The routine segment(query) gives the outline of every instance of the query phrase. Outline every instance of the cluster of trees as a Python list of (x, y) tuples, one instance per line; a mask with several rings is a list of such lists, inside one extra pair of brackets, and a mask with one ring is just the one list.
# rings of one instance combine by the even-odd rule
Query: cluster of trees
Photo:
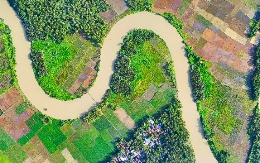
[(47, 72), (47, 68), (44, 61), (43, 54), (41, 51), (32, 51), (30, 55), (30, 59), (32, 60), (32, 64), (35, 72), (36, 77), (39, 78), (45, 75), (47, 75), (48, 71)]
[(150, 11), (152, 10), (153, 0), (126, 0), (127, 3), (130, 8), (134, 11)]
[(250, 135), (251, 143), (251, 149), (249, 154), (248, 161), (250, 163), (258, 162), (260, 159), (260, 111), (259, 104), (255, 107), (254, 112), (249, 126), (248, 133)]
[(185, 39), (186, 37), (183, 31), (184, 24), (183, 23), (183, 22), (172, 14), (170, 13), (164, 13), (162, 16), (173, 26), (177, 29), (178, 32), (185, 41)]
[(169, 78), (172, 84), (171, 86), (174, 88), (176, 88), (176, 81), (175, 77), (174, 68), (173, 61), (169, 61), (171, 62), (167, 62), (163, 68), (164, 68), (165, 72), (165, 73)]
[(90, 123), (95, 121), (100, 118), (103, 114), (100, 107), (97, 107), (95, 108), (91, 111), (84, 114), (79, 118), (84, 122)]
[(250, 25), (250, 30), (248, 35), (250, 39), (251, 38), (255, 36), (256, 36), (257, 31), (259, 31), (260, 29), (260, 11), (256, 12), (254, 19), (251, 20)]
[(109, 104), (107, 100), (111, 97), (111, 93), (112, 93), (110, 89), (108, 90), (107, 90), (103, 97), (101, 102), (92, 110), (88, 112), (84, 113), (80, 116), (80, 119), (84, 122), (85, 122), (89, 123), (94, 122), (100, 118), (103, 114), (102, 109), (104, 107), (108, 107), (109, 109), (109, 105), (112, 105), (110, 104)]
[(27, 33), (28, 38), (30, 41), (35, 40), (45, 40), (46, 38), (50, 38), (57, 42), (61, 42), (66, 35), (75, 33), (75, 31), (80, 31), (85, 34), (87, 38), (95, 43), (100, 43), (105, 35), (107, 29), (107, 25), (99, 15), (100, 12), (106, 11), (109, 7), (105, 0), (97, 0), (93, 1), (79, 0), (75, 1), (67, 0), (44, 0), (40, 1), (36, 0), (8, 0), (11, 6), (15, 9), (22, 20)]
[(227, 163), (228, 161), (228, 157), (229, 159), (230, 155), (227, 151), (221, 150), (219, 151), (216, 147), (216, 146), (212, 140), (208, 140), (208, 144), (215, 157), (218, 161), (218, 162), (223, 163)]
[(205, 89), (205, 85), (202, 80), (201, 78), (202, 78), (200, 73), (199, 68), (198, 66), (192, 66), (190, 70), (190, 77), (192, 88), (193, 97), (196, 102), (203, 100), (204, 96)]
[(117, 149), (118, 151), (115, 158), (113, 160), (117, 162), (195, 162), (194, 156), (194, 152), (189, 142), (189, 135), (187, 130), (185, 129), (185, 125), (182, 119), (180, 108), (181, 106), (179, 101), (174, 100), (174, 102), (164, 109), (155, 115), (147, 118), (136, 129), (133, 136), (130, 140), (126, 140), (122, 139), (117, 145)]
[(252, 80), (252, 96), (254, 100), (258, 100), (260, 92), (260, 45), (258, 45), (255, 51), (254, 60), (254, 62), (255, 68)]
[(133, 68), (131, 68), (130, 61), (131, 56), (135, 55), (138, 51), (138, 49), (139, 45), (145, 41), (149, 40), (155, 36), (154, 32), (148, 30), (144, 30), (139, 29), (131, 31), (130, 31), (126, 37), (124, 38), (123, 43), (120, 50), (118, 54), (118, 58), (116, 59), (114, 68), (115, 70), (110, 83), (110, 87), (113, 92), (117, 94), (121, 94), (125, 96), (127, 96), (131, 94), (132, 90), (132, 88), (130, 84), (135, 80), (135, 72)]
[[(254, 100), (258, 100), (260, 93), (260, 44), (258, 44), (255, 51), (254, 60), (255, 69), (253, 74), (252, 83), (252, 96)], [(255, 36), (258, 31), (259, 33), (260, 29), (260, 11), (259, 11), (257, 12), (256, 13), (254, 19), (251, 20), (250, 25), (250, 31), (249, 36), (250, 38)]]
[(206, 84), (202, 79), (202, 73), (199, 71), (207, 71), (206, 62), (199, 57), (193, 50), (191, 47), (189, 47), (185, 42), (186, 46), (186, 53), (188, 57), (190, 65), (190, 79), (192, 87), (192, 91), (193, 97), (196, 102), (198, 102), (204, 99), (206, 95), (205, 96)]
[[(259, 162), (260, 158), (260, 113), (259, 102), (258, 105), (255, 107), (254, 112), (249, 125), (248, 133), (250, 136), (251, 143), (251, 147), (247, 161), (250, 163)], [(259, 100), (260, 92), (260, 44), (258, 44), (255, 51), (254, 60), (255, 69), (253, 74), (252, 83), (252, 96), (254, 100)], [(249, 37), (253, 37), (257, 34), (255, 33), (260, 31), (260, 12), (258, 11), (255, 15), (255, 19), (251, 20), (250, 25), (250, 30)]]
[(112, 77), (111, 82), (111, 88), (115, 94), (122, 94), (125, 96), (130, 95), (132, 90), (130, 84), (133, 80), (134, 81), (135, 74), (134, 70), (130, 67), (130, 59), (128, 56), (124, 55), (123, 56), (119, 55), (115, 63), (115, 72)]

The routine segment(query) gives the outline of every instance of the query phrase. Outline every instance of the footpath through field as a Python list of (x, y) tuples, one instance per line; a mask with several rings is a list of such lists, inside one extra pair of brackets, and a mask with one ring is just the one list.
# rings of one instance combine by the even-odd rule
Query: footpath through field
[(84, 112), (91, 110), (94, 105), (101, 100), (106, 91), (109, 87), (110, 78), (113, 73), (113, 64), (124, 38), (131, 29), (146, 29), (154, 31), (158, 35), (165, 41), (169, 49), (174, 65), (176, 76), (179, 100), (180, 100), (183, 106), (182, 110), (183, 118), (186, 123), (186, 127), (190, 133), (190, 138), (195, 154), (196, 162), (202, 163), (203, 162), (211, 163), (216, 161), (207, 143), (202, 134), (202, 127), (195, 103), (193, 102), (189, 77), (189, 66), (188, 61), (185, 55), (184, 46), (182, 39), (175, 28), (159, 15), (147, 12), (141, 12), (127, 16), (115, 24), (105, 39), (101, 52), (101, 59), (99, 72), (93, 87), (90, 88), (89, 93), (77, 99), (69, 101), (61, 101), (50, 97), (43, 91), (36, 81), (29, 57), (31, 44), (26, 39), (22, 24), (14, 11), (5, 0), (0, 0), (0, 16), (9, 27), (10, 28), (14, 46), (16, 49), (16, 71), (18, 79), (18, 83), (22, 91), (31, 103), (44, 114), (57, 119), (74, 119), (79, 117)]

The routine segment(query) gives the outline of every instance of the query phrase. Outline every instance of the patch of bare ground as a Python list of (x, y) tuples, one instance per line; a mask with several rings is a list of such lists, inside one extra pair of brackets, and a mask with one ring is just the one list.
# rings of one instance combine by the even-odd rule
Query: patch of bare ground
[(135, 126), (135, 123), (132, 118), (128, 115), (124, 109), (120, 108), (119, 108), (115, 110), (114, 113), (119, 120), (123, 123), (124, 123), (124, 124), (128, 129), (133, 130)]

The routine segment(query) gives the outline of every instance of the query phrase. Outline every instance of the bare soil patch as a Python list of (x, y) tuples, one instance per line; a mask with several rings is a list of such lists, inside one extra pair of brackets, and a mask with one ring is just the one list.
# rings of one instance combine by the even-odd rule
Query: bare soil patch
[(128, 115), (124, 109), (120, 108), (118, 108), (118, 109), (114, 111), (114, 113), (119, 120), (123, 123), (124, 123), (127, 128), (131, 130), (134, 129), (135, 125), (135, 123), (131, 117), (129, 116)]

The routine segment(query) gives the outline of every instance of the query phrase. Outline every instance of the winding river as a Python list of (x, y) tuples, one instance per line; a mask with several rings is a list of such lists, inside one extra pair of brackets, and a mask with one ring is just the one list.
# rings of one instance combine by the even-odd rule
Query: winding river
[(12, 31), (11, 34), (14, 46), (16, 49), (16, 71), (18, 79), (18, 83), (22, 91), (29, 101), (41, 112), (51, 117), (64, 120), (78, 118), (81, 114), (90, 110), (101, 100), (106, 91), (109, 87), (110, 78), (113, 73), (113, 64), (124, 38), (131, 29), (146, 29), (154, 31), (158, 35), (166, 42), (174, 62), (178, 92), (178, 96), (183, 106), (182, 111), (183, 118), (186, 124), (186, 127), (190, 134), (190, 140), (195, 153), (196, 162), (203, 163), (212, 163), (216, 161), (205, 139), (202, 134), (202, 127), (196, 105), (193, 100), (192, 97), (191, 87), (189, 81), (189, 67), (188, 60), (185, 55), (184, 46), (182, 39), (175, 28), (159, 15), (147, 12), (141, 12), (127, 16), (116, 23), (106, 37), (101, 50), (101, 56), (100, 69), (95, 83), (93, 87), (91, 87), (88, 93), (77, 99), (69, 101), (61, 101), (50, 97), (43, 91), (36, 81), (29, 57), (31, 44), (26, 39), (24, 30), (20, 20), (15, 13), (6, 0), (0, 0), (0, 16)]

